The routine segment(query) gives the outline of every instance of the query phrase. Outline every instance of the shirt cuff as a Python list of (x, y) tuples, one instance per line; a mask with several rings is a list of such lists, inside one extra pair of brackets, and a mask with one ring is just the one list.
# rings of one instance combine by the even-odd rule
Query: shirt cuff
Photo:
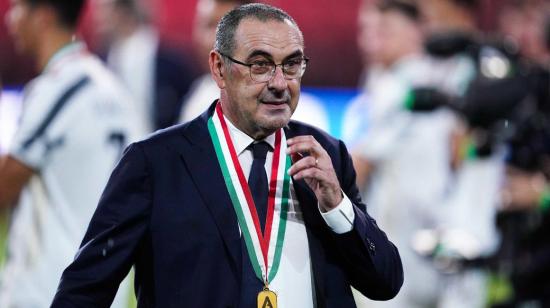
[(353, 225), (355, 214), (353, 209), (353, 205), (347, 196), (343, 192), (343, 199), (339, 205), (333, 209), (327, 212), (322, 212), (320, 208), (319, 209), (320, 212), (327, 225), (332, 229), (332, 231), (338, 234), (342, 234), (350, 231), (353, 229)]

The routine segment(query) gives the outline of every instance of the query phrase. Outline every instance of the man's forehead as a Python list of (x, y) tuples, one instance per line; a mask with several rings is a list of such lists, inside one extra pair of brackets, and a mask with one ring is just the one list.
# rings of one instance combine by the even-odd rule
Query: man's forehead
[(235, 54), (240, 54), (245, 56), (256, 50), (262, 50), (276, 57), (276, 54), (292, 53), (297, 50), (303, 50), (303, 38), (301, 32), (293, 23), (288, 20), (283, 21), (273, 20), (262, 21), (254, 18), (248, 18), (241, 21), (235, 33), (234, 39), (236, 47)]

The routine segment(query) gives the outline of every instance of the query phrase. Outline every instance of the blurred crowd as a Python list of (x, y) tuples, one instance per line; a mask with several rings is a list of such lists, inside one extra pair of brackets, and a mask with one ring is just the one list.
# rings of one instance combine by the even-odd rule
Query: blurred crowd
[(479, 31), (477, 16), (483, 1), (451, 0), (424, 0), (420, 1), (363, 1), (359, 16), (360, 33), (358, 38), (366, 66), (360, 86), (365, 92), (353, 102), (346, 114), (344, 137), (352, 146), (358, 184), (373, 216), (399, 248), (404, 263), (405, 283), (397, 298), (388, 302), (365, 302), (364, 307), (550, 307), (550, 251), (548, 209), (550, 146), (549, 114), (550, 100), (549, 56), (550, 8), (547, 1), (502, 1), (497, 17), (497, 28), (490, 33)]
[[(497, 26), (489, 32), (479, 30), (479, 12), (485, 0), (361, 0), (357, 18), (358, 30), (357, 43), (364, 66), (358, 87), (360, 93), (345, 110), (342, 137), (352, 152), (359, 187), (370, 213), (398, 248), (403, 261), (405, 282), (397, 298), (387, 302), (370, 301), (356, 294), (359, 307), (550, 307), (550, 154), (550, 2), (543, 0), (501, 0), (494, 14)], [(81, 1), (12, 0), (5, 20), (18, 50), (33, 57), (40, 75), (25, 87), (23, 114), (9, 150), (0, 159), (0, 207), (9, 210), (10, 227), (6, 263), (0, 273), (0, 307), (47, 307), (62, 270), (72, 259), (110, 173), (125, 146), (156, 130), (191, 120), (204, 111), (220, 94), (208, 70), (207, 56), (213, 45), (217, 23), (230, 9), (253, 0), (197, 0), (192, 35), (194, 55), (186, 57), (162, 42), (152, 20), (153, 2), (142, 0), (90, 0), (101, 45), (99, 55), (94, 55), (74, 34), (82, 6)], [(315, 97), (303, 93), (294, 117), (326, 130), (329, 116)], [(125, 308), (127, 295), (122, 291), (117, 305)], [(70, 7), (55, 12), (53, 3)]]

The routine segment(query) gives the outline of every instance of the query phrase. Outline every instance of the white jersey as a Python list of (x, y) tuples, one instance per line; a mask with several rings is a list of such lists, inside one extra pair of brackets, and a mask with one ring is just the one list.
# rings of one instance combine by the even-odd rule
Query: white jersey
[[(432, 229), (450, 237), (457, 233), (468, 239), (468, 250), (478, 252), (485, 252), (494, 248), (496, 238), (493, 221), (502, 159), (495, 157), (489, 160), (467, 161), (456, 171), (451, 171), (451, 139), (454, 129), (459, 123), (455, 115), (449, 110), (441, 108), (432, 112), (410, 112), (403, 107), (411, 87), (430, 86), (453, 95), (462, 95), (475, 73), (475, 67), (470, 58), (459, 56), (443, 59), (420, 56), (406, 58), (395, 64), (390, 71), (379, 71), (369, 79), (368, 92), (356, 100), (347, 114), (352, 120), (346, 130), (346, 139), (354, 141), (357, 154), (374, 164), (370, 185), (365, 194), (370, 213), (398, 248), (403, 262), (405, 281), (396, 299), (385, 302), (369, 302), (365, 306), (370, 308), (419, 307), (481, 307), (484, 303), (484, 276), (474, 271), (465, 271), (455, 275), (443, 276), (427, 258), (422, 257), (412, 248), (415, 237), (421, 230)], [(367, 127), (363, 134), (356, 133), (365, 123)], [(444, 249), (451, 248), (443, 243)]]
[(48, 307), (51, 303), (62, 272), (74, 258), (109, 176), (128, 142), (143, 136), (143, 126), (132, 107), (131, 102), (117, 81), (96, 57), (86, 52), (84, 45), (80, 43), (73, 43), (59, 50), (50, 61), (43, 73), (26, 87), (22, 118), (9, 152), (11, 156), (36, 171), (24, 190), (12, 218), (8, 244), (8, 259), (0, 281), (0, 307)]
[[(367, 307), (383, 308), (404, 307), (433, 307), (438, 295), (441, 276), (431, 264), (416, 254), (410, 247), (411, 237), (419, 230), (434, 227), (437, 223), (434, 213), (442, 211), (441, 200), (445, 197), (451, 176), (450, 163), (450, 140), (455, 121), (454, 116), (450, 111), (443, 109), (428, 113), (415, 113), (405, 110), (404, 105), (408, 91), (415, 86), (433, 85), (436, 68), (429, 58), (419, 55), (401, 59), (388, 70), (378, 71), (369, 78), (367, 94), (362, 95), (351, 106), (347, 115), (355, 121), (345, 121), (356, 127), (345, 129), (347, 139), (353, 141), (356, 153), (375, 165), (365, 197), (369, 212), (398, 248), (403, 262), (403, 268), (406, 279), (400, 292), (393, 300), (386, 302), (368, 302)], [(367, 126), (366, 131), (357, 131), (365, 122)]]

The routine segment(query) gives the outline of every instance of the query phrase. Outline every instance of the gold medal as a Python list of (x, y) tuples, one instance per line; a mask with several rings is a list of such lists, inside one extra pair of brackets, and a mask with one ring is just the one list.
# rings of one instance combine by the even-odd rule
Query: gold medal
[(276, 308), (277, 306), (277, 297), (276, 293), (272, 291), (266, 286), (265, 286), (262, 291), (258, 293), (257, 301), (258, 305), (257, 307), (260, 308)]

